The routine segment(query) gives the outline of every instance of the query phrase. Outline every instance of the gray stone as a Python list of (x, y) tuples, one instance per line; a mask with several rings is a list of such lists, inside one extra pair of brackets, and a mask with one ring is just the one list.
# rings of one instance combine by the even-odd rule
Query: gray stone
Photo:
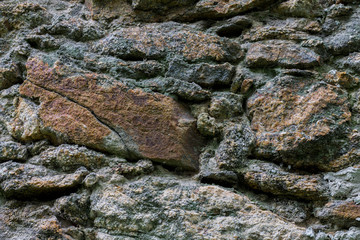
[(273, 194), (274, 195), (292, 196), (299, 199), (316, 200), (327, 199), (328, 195), (328, 187), (326, 183), (320, 175), (302, 175), (288, 172), (275, 164), (254, 160), (247, 163), (247, 167), (240, 170), (243, 181), (253, 189), (255, 189)]
[(106, 55), (110, 55), (129, 60), (158, 59), (164, 58), (171, 53), (178, 55), (190, 61), (205, 60), (217, 61), (221, 62), (226, 61), (235, 61), (243, 56), (243, 54), (239, 44), (234, 41), (222, 38), (186, 27), (177, 23), (170, 22), (161, 24), (149, 24), (138, 27), (134, 27), (122, 28), (110, 34), (94, 45), (94, 50)]
[(359, 14), (360, 16), (360, 11), (356, 10), (351, 16), (348, 22), (340, 27), (334, 34), (326, 38), (325, 39), (325, 45), (329, 51), (333, 54), (340, 55), (345, 55), (359, 50), (360, 44), (360, 27), (359, 23), (360, 19)]
[(63, 144), (58, 147), (50, 147), (33, 158), (28, 161), (33, 164), (42, 165), (51, 169), (57, 170), (61, 169), (61, 171), (68, 172), (72, 172), (80, 167), (84, 167), (90, 170), (94, 170), (100, 168), (104, 166), (115, 166), (122, 162), (126, 162), (125, 159), (114, 157), (109, 157), (101, 153), (80, 146)]
[(12, 162), (12, 161), (0, 164), (0, 190), (6, 198), (15, 199), (34, 199), (45, 200), (54, 198), (76, 190), (81, 184), (83, 179), (88, 173), (86, 169), (80, 169), (72, 174), (59, 174), (43, 167), (30, 164), (23, 164)]
[(344, 169), (337, 172), (333, 172), (327, 173), (323, 178), (329, 182), (329, 187), (331, 196), (336, 199), (351, 199), (355, 197), (359, 196), (360, 190), (359, 181), (360, 183), (360, 169), (357, 167), (349, 167)]
[(337, 63), (340, 67), (345, 68), (349, 68), (354, 71), (358, 73), (360, 73), (360, 53), (358, 52), (354, 52), (345, 57), (338, 60)]
[(84, 193), (80, 194), (74, 193), (73, 194), (59, 198), (58, 198), (54, 204), (54, 207), (56, 214), (74, 224), (86, 226), (87, 225), (90, 202), (90, 199), (88, 194)]
[(176, 1), (168, 0), (132, 0), (132, 7), (137, 10), (152, 11), (165, 11), (170, 9), (173, 8), (191, 5), (192, 4), (196, 2), (195, 0), (180, 0)]
[(3, 162), (12, 160), (25, 161), (27, 158), (28, 154), (26, 146), (20, 144), (20, 143), (12, 141), (9, 141), (5, 139), (1, 139), (0, 137), (0, 162)]
[[(119, 186), (106, 184), (91, 194), (91, 215), (94, 219), (94, 226), (121, 235), (125, 233), (129, 236), (140, 239), (148, 239), (153, 236), (157, 239), (165, 239), (170, 236), (177, 239), (205, 239), (209, 238), (224, 239), (242, 238), (247, 239), (255, 238), (262, 239), (273, 238), (275, 233), (283, 239), (304, 239), (305, 230), (281, 219), (270, 212), (261, 210), (257, 207), (245, 196), (220, 187), (200, 184), (193, 181), (180, 181), (176, 178), (165, 175), (161, 177), (145, 177)], [(205, 217), (208, 215), (214, 216), (211, 218)]]
[(298, 45), (288, 41), (268, 41), (266, 42), (261, 42), (252, 44), (249, 49), (246, 56), (246, 62), (248, 66), (253, 67), (276, 67), (276, 66), (288, 68), (296, 68), (305, 69), (320, 65), (320, 56), (310, 49), (306, 48), (300, 47)]
[(227, 92), (215, 92), (212, 96), (209, 109), (209, 114), (213, 117), (221, 119), (234, 117), (239, 116), (243, 111), (243, 98), (241, 95)]
[(235, 72), (234, 68), (231, 64), (227, 63), (217, 65), (204, 63), (198, 64), (189, 64), (184, 61), (178, 59), (174, 59), (170, 64), (166, 76), (171, 77), (190, 82), (193, 82), (205, 87), (222, 86), (222, 87), (230, 84)]

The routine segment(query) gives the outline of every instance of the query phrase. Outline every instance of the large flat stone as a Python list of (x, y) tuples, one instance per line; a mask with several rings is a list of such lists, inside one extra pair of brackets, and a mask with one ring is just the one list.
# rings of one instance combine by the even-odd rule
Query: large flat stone
[(38, 98), (40, 101), (40, 106), (38, 116), (42, 123), (41, 129), (40, 131), (42, 136), (51, 140), (54, 144), (69, 143), (74, 143), (80, 145), (84, 145), (97, 150), (107, 152), (121, 156), (128, 156), (127, 150), (121, 138), (116, 133), (100, 122), (96, 118), (89, 110), (71, 101), (70, 101), (56, 93), (43, 89), (28, 81), (26, 81), (20, 88), (20, 93), (25, 96), (33, 98)]
[[(81, 136), (82, 144), (88, 146), (106, 142), (105, 137), (115, 131), (125, 146), (122, 150), (106, 148), (106, 152), (123, 154), (123, 150), (128, 151), (128, 155), (137, 158), (147, 158), (170, 165), (193, 169), (197, 168), (198, 149), (201, 144), (201, 139), (196, 130), (196, 121), (184, 107), (171, 98), (160, 94), (147, 93), (139, 89), (129, 89), (122, 84), (111, 78), (96, 74), (82, 74), (73, 72), (59, 62), (51, 66), (38, 57), (29, 59), (27, 63), (28, 74), (27, 81), (21, 88), (21, 93), (31, 97), (39, 97), (44, 102), (43, 113), (41, 117), (46, 124), (51, 127), (75, 140)], [(45, 94), (39, 94), (44, 91), (54, 97), (43, 99)], [(76, 118), (80, 118), (80, 123), (74, 126)], [(57, 117), (63, 112), (63, 118)], [(89, 122), (93, 122), (93, 126), (88, 126)]]
[(253, 203), (247, 196), (216, 186), (201, 184), (191, 181), (180, 181), (172, 176), (147, 176), (120, 185), (108, 183), (91, 194), (90, 201), (91, 214), (94, 218), (94, 226), (103, 229), (120, 234), (126, 234), (132, 236), (136, 239), (147, 239), (153, 235), (160, 239), (168, 239), (170, 236), (175, 239), (217, 239), (221, 240), (232, 239), (273, 239), (274, 235), (281, 239), (305, 239), (305, 229), (285, 220), (273, 213), (261, 209)]
[(240, 45), (234, 41), (228, 39), (224, 39), (214, 35), (188, 28), (183, 25), (175, 23), (164, 23), (162, 24), (149, 24), (138, 27), (121, 28), (117, 31), (110, 34), (95, 45), (94, 48), (101, 53), (116, 56), (125, 59), (135, 60), (152, 59), (159, 59), (164, 58), (170, 53), (179, 55), (187, 60), (193, 61), (200, 60), (225, 61), (235, 61), (243, 56)]

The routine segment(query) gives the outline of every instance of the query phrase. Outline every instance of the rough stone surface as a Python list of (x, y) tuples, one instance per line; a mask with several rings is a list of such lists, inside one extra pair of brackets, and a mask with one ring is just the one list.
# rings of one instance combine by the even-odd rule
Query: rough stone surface
[(253, 188), (259, 190), (270, 193), (276, 195), (287, 195), (292, 196), (303, 199), (315, 199), (320, 200), (326, 198), (327, 192), (327, 186), (319, 175), (299, 175), (287, 172), (276, 165), (271, 163), (261, 162), (255, 162), (249, 163), (248, 162), (248, 166), (242, 170), (243, 174), (243, 178), (244, 182)]
[(280, 13), (282, 15), (286, 15), (296, 17), (312, 17), (321, 15), (321, 10), (322, 10), (319, 3), (321, 1), (313, 0), (289, 0), (282, 3), (277, 7), (276, 11)]
[(323, 208), (318, 210), (315, 212), (316, 216), (320, 218), (321, 219), (325, 219), (332, 222), (332, 223), (341, 227), (359, 226), (360, 225), (359, 221), (360, 213), (360, 206), (357, 204), (351, 201), (334, 201), (326, 204)]
[(21, 164), (9, 161), (0, 165), (1, 171), (0, 180), (1, 178), (0, 188), (5, 197), (17, 199), (29, 199), (33, 198), (38, 199), (42, 199), (53, 198), (67, 192), (76, 190), (77, 189), (88, 172), (84, 169), (80, 169), (74, 173), (70, 174), (58, 174), (49, 170), (44, 167), (27, 164)]
[[(92, 74), (76, 75), (65, 77), (68, 73), (66, 67), (60, 65), (51, 67), (46, 63), (37, 58), (32, 58), (27, 62), (28, 74), (27, 81), (41, 91), (51, 90), (50, 94), (59, 96), (68, 105), (73, 105), (82, 111), (87, 112), (89, 116), (81, 119), (79, 124), (72, 127), (62, 120), (58, 124), (50, 118), (57, 118), (52, 114), (44, 114), (44, 120), (49, 119), (47, 125), (54, 128), (58, 132), (69, 135), (78, 144), (84, 144), (90, 146), (103, 142), (114, 146), (118, 144), (106, 140), (111, 133), (113, 128), (120, 140), (119, 149), (104, 149), (108, 152), (123, 155), (127, 150), (127, 156), (135, 155), (148, 158), (171, 165), (194, 169), (197, 169), (197, 147), (201, 145), (201, 140), (197, 135), (194, 118), (183, 107), (172, 99), (159, 94), (150, 94), (138, 89), (127, 89), (124, 85), (117, 83), (113, 80), (108, 78), (103, 79), (101, 75)], [(36, 95), (24, 85), (20, 92), (30, 97), (36, 97)], [(73, 109), (68, 108), (65, 112), (70, 117), (85, 116), (76, 112), (72, 114)], [(90, 119), (94, 122), (93, 126), (85, 128), (80, 126), (80, 122), (86, 126)], [(79, 128), (84, 130), (83, 137), (77, 141)], [(50, 106), (57, 101), (48, 101)], [(63, 96), (73, 100), (67, 102)], [(49, 111), (49, 107), (44, 107), (44, 111)], [(86, 142), (96, 140), (96, 143)], [(75, 121), (69, 119), (72, 124)]]
[(166, 76), (167, 76), (190, 82), (194, 82), (202, 86), (207, 87), (212, 87), (215, 85), (220, 86), (229, 85), (235, 72), (234, 68), (231, 64), (227, 63), (219, 65), (211, 65), (206, 63), (196, 64), (189, 64), (180, 60), (176, 59), (171, 62), (168, 72), (167, 71)]
[(255, 41), (259, 41), (275, 39), (292, 40), (306, 40), (315, 38), (309, 33), (318, 33), (322, 31), (321, 25), (316, 21), (305, 18), (299, 18), (297, 19), (291, 18), (284, 20), (269, 20), (266, 25), (258, 23), (253, 25), (249, 30), (245, 31), (242, 37), (244, 40), (253, 42)]
[(360, 44), (360, 39), (359, 35), (360, 31), (359, 20), (359, 15), (360, 11), (356, 10), (351, 16), (348, 22), (340, 27), (334, 34), (324, 39), (325, 46), (334, 54), (339, 55), (345, 55), (352, 52), (358, 51)]
[(187, 29), (176, 23), (172, 22), (158, 25), (150, 24), (138, 27), (134, 27), (122, 28), (114, 32), (106, 37), (94, 46), (95, 50), (103, 54), (107, 54), (124, 59), (156, 59), (165, 58), (168, 54), (173, 53), (185, 58), (190, 61), (202, 60), (223, 61), (234, 61), (241, 58), (243, 55), (239, 45), (234, 41), (227, 39), (220, 38), (216, 36), (199, 31), (195, 31), (191, 28)]
[(273, 42), (269, 42), (259, 43), (255, 43), (251, 45), (247, 53), (246, 58), (246, 63), (251, 67), (265, 67), (278, 66), (288, 68), (308, 68), (319, 65), (320, 61), (320, 56), (311, 50), (306, 48), (299, 47), (299, 46), (290, 42), (286, 42), (280, 41)]
[(60, 169), (65, 172), (72, 172), (81, 167), (85, 167), (90, 170), (93, 170), (108, 165), (112, 166), (116, 166), (120, 163), (125, 161), (125, 159), (114, 157), (109, 157), (104, 154), (88, 149), (84, 147), (80, 147), (75, 145), (70, 145), (64, 144), (57, 147), (49, 147), (38, 155), (28, 161), (33, 164), (45, 166), (51, 169), (55, 170)]
[(25, 161), (27, 159), (27, 155), (28, 155), (26, 146), (24, 146), (17, 142), (6, 140), (8, 139), (1, 139), (0, 148), (0, 162), (3, 162), (11, 160)]
[(0, 0), (0, 240), (166, 240), (170, 239), (313, 240), (360, 240), (360, 167), (360, 56), (359, 3), (353, 0), (55, 0)]
[(355, 52), (350, 54), (344, 58), (339, 60), (339, 64), (340, 66), (345, 68), (349, 68), (357, 72), (358, 74), (360, 71), (360, 54), (359, 52)]
[(196, 18), (194, 19), (204, 18), (208, 19), (214, 18), (231, 17), (247, 11), (251, 10), (255, 8), (260, 8), (267, 4), (271, 4), (274, 0), (215, 0), (201, 0), (196, 3), (195, 7), (188, 12), (190, 13), (185, 14), (185, 18)]
[[(345, 127), (351, 116), (347, 99), (346, 94), (342, 89), (328, 84), (307, 78), (288, 76), (284, 76), (267, 83), (263, 88), (257, 90), (255, 94), (248, 99), (247, 105), (251, 119), (251, 126), (257, 137), (256, 146), (256, 155), (264, 157), (269, 157), (279, 155), (288, 163), (297, 166), (311, 166), (325, 169), (329, 169), (319, 160), (315, 162), (311, 155), (316, 154), (323, 156), (328, 156), (326, 162), (331, 162), (336, 155), (335, 149), (331, 149), (327, 148), (333, 139), (335, 147), (338, 143), (335, 140), (340, 137)], [(321, 150), (313, 147), (318, 144), (327, 146)]]

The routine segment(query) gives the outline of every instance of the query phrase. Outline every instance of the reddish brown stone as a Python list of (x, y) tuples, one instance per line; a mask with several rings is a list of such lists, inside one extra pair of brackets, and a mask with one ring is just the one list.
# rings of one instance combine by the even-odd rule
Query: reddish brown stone
[[(20, 88), (20, 94), (33, 98), (38, 98), (40, 101), (39, 117), (42, 121), (41, 134), (45, 136), (51, 140), (56, 144), (64, 143), (68, 142), (87, 146), (101, 151), (105, 151), (120, 155), (127, 156), (127, 152), (126, 148), (119, 137), (107, 127), (98, 121), (91, 112), (75, 103), (68, 100), (56, 93), (48, 91), (28, 81), (23, 82), (25, 83)], [(110, 139), (118, 144), (114, 147), (110, 142)]]
[[(72, 100), (71, 105), (79, 105), (88, 109), (101, 121), (116, 131), (122, 138), (128, 150), (135, 156), (149, 158), (170, 165), (193, 169), (197, 168), (198, 149), (201, 144), (201, 139), (196, 130), (196, 121), (184, 107), (176, 102), (172, 98), (159, 94), (151, 94), (138, 89), (128, 89), (124, 85), (104, 76), (96, 74), (75, 74), (65, 67), (58, 63), (51, 67), (38, 58), (32, 58), (27, 62), (28, 80), (37, 85), (58, 93)], [(60, 106), (70, 116), (65, 120), (73, 121), (70, 117), (81, 116), (82, 112), (74, 112), (64, 103), (55, 98), (47, 101), (48, 108), (56, 104)], [(69, 133), (76, 135), (76, 128), (69, 128), (66, 121), (59, 122), (47, 115), (49, 119), (49, 124), (55, 124), (60, 132)], [(104, 135), (90, 137), (89, 133), (84, 135), (84, 140), (101, 139)], [(98, 126), (91, 126), (88, 130), (102, 133), (103, 129)], [(34, 95), (30, 89), (28, 95)], [(85, 116), (82, 120), (86, 121)]]

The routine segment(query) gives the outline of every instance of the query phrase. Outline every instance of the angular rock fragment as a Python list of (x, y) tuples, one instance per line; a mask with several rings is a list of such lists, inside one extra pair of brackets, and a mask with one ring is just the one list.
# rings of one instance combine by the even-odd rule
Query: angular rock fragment
[(241, 170), (244, 182), (252, 188), (276, 195), (291, 196), (299, 199), (314, 200), (327, 199), (327, 186), (319, 175), (302, 175), (286, 172), (275, 164), (257, 161), (252, 161), (247, 167)]
[(92, 54), (86, 54), (84, 57), (84, 67), (92, 71), (97, 72), (104, 72), (108, 73), (112, 76), (118, 78), (123, 78), (142, 79), (151, 78), (163, 75), (165, 70), (165, 66), (157, 61), (152, 60), (146, 61), (133, 61), (127, 62), (114, 57), (110, 57)]
[(289, 0), (280, 4), (275, 10), (276, 11), (282, 15), (296, 17), (311, 17), (320, 16), (322, 13), (322, 9), (319, 3), (319, 1), (309, 0)]
[(242, 119), (240, 123), (234, 124), (230, 124), (224, 128), (223, 138), (216, 150), (209, 148), (202, 153), (200, 157), (201, 166), (200, 167), (199, 179), (205, 183), (214, 183), (226, 186), (232, 186), (238, 184), (238, 179), (237, 172), (247, 164), (247, 158), (251, 153), (255, 141), (255, 137), (251, 130), (248, 122), (246, 119)]
[(206, 63), (194, 64), (189, 64), (184, 61), (178, 60), (180, 59), (176, 59), (171, 62), (167, 73), (166, 74), (167, 77), (171, 77), (190, 82), (193, 82), (205, 87), (212, 87), (217, 85), (220, 86), (224, 86), (229, 85), (235, 73), (235, 69), (231, 64), (227, 63), (215, 65)]
[(80, 167), (84, 167), (90, 170), (94, 170), (99, 168), (103, 166), (112, 165), (114, 166), (126, 160), (114, 157), (108, 157), (103, 154), (80, 146), (63, 144), (57, 147), (50, 147), (33, 158), (28, 161), (34, 164), (45, 166), (52, 169), (60, 169), (65, 172), (72, 172)]
[(214, 136), (219, 132), (219, 128), (214, 117), (212, 117), (207, 113), (201, 113), (197, 118), (197, 128), (202, 135), (207, 136)]
[(360, 227), (360, 206), (352, 201), (333, 201), (328, 203), (322, 208), (315, 210), (315, 216), (318, 217), (324, 221), (328, 221), (340, 227), (348, 227), (355, 226)]
[(19, 85), (15, 85), (11, 87), (0, 91), (0, 124), (1, 128), (0, 135), (10, 135), (9, 131), (9, 127), (14, 121), (13, 116), (14, 118), (14, 113), (16, 110), (16, 106), (17, 100), (19, 93)]
[(4, 59), (1, 59), (0, 62), (0, 90), (2, 90), (11, 87), (11, 86), (21, 82), (21, 73), (19, 68), (17, 64), (13, 62), (10, 62)]
[[(27, 64), (28, 73), (27, 80), (21, 87), (21, 93), (31, 98), (40, 98), (42, 108), (39, 113), (44, 125), (66, 136), (71, 142), (123, 156), (143, 157), (169, 165), (193, 169), (197, 168), (198, 149), (202, 142), (196, 130), (196, 121), (184, 107), (169, 97), (159, 94), (147, 93), (139, 89), (130, 89), (108, 77), (91, 73), (85, 74), (77, 74), (57, 61), (53, 67), (39, 58), (31, 58)], [(59, 115), (65, 117), (60, 120)]]
[[(353, 199), (357, 197), (360, 190), (359, 182), (360, 180), (360, 165), (355, 166), (346, 168), (341, 170), (337, 172), (332, 172), (325, 174), (324, 179), (328, 181), (329, 184), (330, 194), (333, 198), (338, 200), (345, 199)], [(360, 155), (360, 151), (357, 151), (357, 160)]]
[(210, 91), (204, 89), (197, 84), (193, 82), (189, 82), (173, 78), (167, 77), (169, 78), (165, 78), (159, 77), (161, 78), (156, 78), (142, 81), (134, 85), (142, 88), (149, 89), (155, 92), (159, 92), (163, 94), (170, 95), (174, 95), (180, 99), (188, 101), (192, 101), (197, 102), (208, 100), (210, 97)]
[(230, 19), (224, 21), (220, 21), (213, 26), (207, 31), (214, 32), (219, 36), (222, 37), (235, 38), (240, 36), (245, 29), (249, 28), (252, 24), (252, 20), (245, 16), (237, 16)]
[(354, 52), (345, 57), (338, 60), (337, 63), (338, 63), (340, 67), (345, 68), (349, 68), (358, 73), (360, 73), (360, 53), (358, 52)]
[(132, 0), (132, 6), (135, 10), (152, 11), (164, 11), (168, 10), (172, 8), (187, 6), (192, 4), (196, 2), (196, 0), (180, 0), (176, 1), (168, 0)]
[(35, 141), (38, 140), (42, 140), (44, 137), (42, 133), (42, 125), (38, 115), (39, 110), (39, 106), (32, 102), (27, 99), (19, 97), (17, 102), (16, 107), (12, 121), (9, 121), (8, 126), (9, 131), (12, 136), (16, 139), (25, 142)]
[(0, 138), (0, 162), (3, 162), (13, 160), (24, 161), (27, 159), (27, 155), (28, 155), (26, 146), (23, 145), (19, 143), (9, 140)]
[(360, 11), (358, 8), (351, 16), (348, 22), (340, 27), (333, 35), (329, 36), (324, 39), (324, 43), (327, 48), (332, 54), (337, 55), (346, 55), (353, 52), (358, 51), (360, 46), (360, 27), (359, 23), (360, 19)]
[(359, 78), (357, 78), (351, 75), (346, 72), (342, 72), (334, 70), (331, 70), (325, 77), (325, 81), (333, 85), (338, 85), (344, 88), (345, 89), (350, 90), (355, 88), (359, 86), (359, 82), (360, 82)]
[(44, 200), (58, 196), (75, 190), (80, 186), (83, 179), (88, 173), (85, 169), (80, 169), (72, 174), (58, 174), (58, 173), (47, 169), (43, 167), (29, 164), (21, 164), (13, 162), (8, 162), (0, 164), (0, 190), (6, 198), (21, 199), (35, 199)]
[(76, 41), (86, 41), (95, 40), (101, 38), (105, 35), (104, 31), (101, 29), (100, 24), (94, 21), (85, 21), (81, 18), (68, 18), (62, 19), (60, 18), (54, 22), (50, 25), (43, 28), (41, 32), (46, 33), (53, 35), (62, 35), (68, 38), (72, 39)]
[(328, 10), (328, 12), (327, 17), (332, 18), (343, 17), (351, 15), (352, 9), (352, 7), (343, 5), (344, 4), (333, 4)]
[(234, 117), (239, 116), (243, 111), (242, 104), (243, 106), (243, 97), (240, 95), (232, 93), (226, 92), (215, 92), (213, 95), (210, 103), (209, 112), (210, 115), (216, 118), (220, 118), (221, 119)]
[(270, 157), (277, 158), (281, 157), (283, 161), (296, 167), (314, 167), (325, 170), (331, 168), (331, 161), (338, 156), (341, 146), (341, 139), (345, 138), (346, 128), (351, 116), (346, 92), (339, 88), (310, 78), (287, 76), (283, 76), (274, 79), (261, 88), (257, 90), (255, 94), (248, 99), (247, 106), (251, 121), (251, 127), (256, 135), (256, 145), (255, 152), (257, 156), (266, 158)]
[(89, 208), (90, 202), (89, 195), (85, 193), (79, 194), (75, 193), (71, 194), (72, 195), (62, 197), (56, 200), (55, 204), (54, 205), (55, 210), (58, 215), (74, 224), (87, 226), (86, 225), (89, 217)]
[(248, 66), (253, 67), (276, 67), (276, 66), (288, 68), (296, 68), (305, 69), (310, 68), (316, 66), (320, 64), (320, 56), (311, 50), (307, 48), (299, 47), (298, 45), (291, 42), (283, 41), (270, 41), (257, 43), (252, 44), (249, 49), (246, 56), (246, 62)]
[(190, 61), (203, 60), (209, 60), (222, 62), (225, 61), (234, 61), (241, 58), (243, 54), (238, 43), (230, 40), (221, 38), (217, 36), (187, 28), (180, 24), (170, 22), (157, 25), (153, 24), (149, 24), (138, 27), (121, 28), (117, 31), (110, 34), (95, 45), (94, 49), (104, 54), (115, 56), (123, 59), (136, 60), (165, 58), (168, 54), (173, 53), (185, 58)]
[(247, 11), (249, 11), (258, 8), (262, 8), (276, 1), (272, 0), (200, 0), (193, 9), (192, 9), (182, 17), (186, 19), (216, 19), (226, 17), (231, 17)]
[(306, 40), (314, 38), (310, 33), (318, 33), (322, 31), (321, 25), (316, 21), (311, 20), (304, 18), (297, 19), (291, 18), (284, 20), (272, 20), (268, 21), (265, 25), (255, 25), (247, 31), (245, 31), (242, 37), (243, 40), (252, 42), (259, 41), (275, 39), (290, 40)]
[(26, 37), (26, 42), (32, 47), (37, 49), (46, 50), (55, 50), (59, 48), (60, 46), (60, 41), (52, 36), (48, 34), (40, 35), (35, 34), (31, 34), (27, 36)]
[(129, 178), (141, 175), (148, 174), (154, 171), (154, 166), (150, 160), (140, 160), (136, 163), (129, 163), (123, 162), (125, 163), (119, 163), (116, 168), (116, 172)]
[(241, 123), (235, 124), (230, 124), (224, 131), (224, 135), (223, 139), (220, 143), (218, 148), (215, 153), (214, 157), (216, 161), (219, 168), (228, 170), (232, 171), (236, 171), (240, 168), (246, 166), (247, 157), (251, 154), (256, 140), (254, 133), (251, 129), (249, 123), (247, 119), (243, 119)]

